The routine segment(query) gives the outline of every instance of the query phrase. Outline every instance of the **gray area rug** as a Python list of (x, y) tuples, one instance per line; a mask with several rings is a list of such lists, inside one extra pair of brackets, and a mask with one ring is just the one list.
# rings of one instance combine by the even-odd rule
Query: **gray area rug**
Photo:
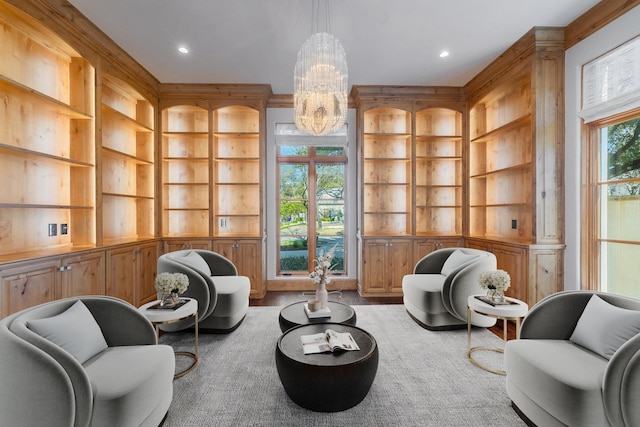
[[(278, 323), (279, 307), (251, 307), (244, 321), (235, 332), (225, 335), (200, 334), (199, 342), (200, 362), (194, 371), (174, 381), (174, 397), (164, 427), (239, 426), (443, 426), (526, 426), (512, 409), (505, 390), (505, 377), (487, 372), (473, 365), (466, 357), (467, 335), (466, 330), (432, 332), (424, 329), (411, 320), (402, 305), (356, 305), (357, 325), (375, 336), (379, 347), (379, 364), (377, 374), (367, 397), (356, 407), (337, 413), (319, 413), (301, 408), (288, 398), (279, 379), (274, 359), (276, 342), (281, 334)], [(163, 335), (160, 341), (182, 351), (193, 351), (194, 332), (178, 332)], [(471, 344), (501, 346), (501, 340), (486, 329), (473, 328)], [(474, 353), (477, 359), (499, 369), (503, 368), (502, 354), (482, 351)], [(187, 359), (178, 355), (176, 363), (179, 367), (187, 365)]]

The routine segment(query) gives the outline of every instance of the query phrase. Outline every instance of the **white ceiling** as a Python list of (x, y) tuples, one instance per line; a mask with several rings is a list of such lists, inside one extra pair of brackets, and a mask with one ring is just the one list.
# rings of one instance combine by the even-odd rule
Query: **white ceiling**
[[(298, 50), (313, 31), (312, 23), (316, 15), (320, 31), (327, 30), (325, 3), (320, 1), (320, 13), (313, 15), (313, 0), (70, 0), (70, 2), (163, 83), (270, 83), (275, 94), (289, 94), (293, 92), (293, 71)], [(531, 28), (535, 26), (565, 26), (596, 4), (599, 0), (335, 0), (329, 2), (330, 30), (342, 43), (346, 51), (349, 70), (349, 85), (401, 85), (462, 86)], [(178, 45), (186, 45), (191, 52), (185, 55), (177, 52)], [(450, 57), (440, 59), (438, 54), (444, 49), (451, 51)]]

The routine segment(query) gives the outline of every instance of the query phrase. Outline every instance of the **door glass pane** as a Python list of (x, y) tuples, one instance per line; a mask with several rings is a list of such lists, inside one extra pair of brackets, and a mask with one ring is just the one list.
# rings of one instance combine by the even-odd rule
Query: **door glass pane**
[(309, 260), (308, 233), (307, 223), (308, 217), (308, 166), (304, 164), (281, 164), (279, 168), (280, 190), (279, 212), (280, 218), (279, 240), (280, 244), (280, 271), (285, 272), (308, 271)]
[(316, 187), (316, 204), (317, 208), (316, 219), (316, 249), (318, 254), (327, 252), (335, 246), (333, 274), (344, 271), (344, 210), (345, 206), (344, 199), (344, 164), (317, 164), (316, 169), (317, 182)]

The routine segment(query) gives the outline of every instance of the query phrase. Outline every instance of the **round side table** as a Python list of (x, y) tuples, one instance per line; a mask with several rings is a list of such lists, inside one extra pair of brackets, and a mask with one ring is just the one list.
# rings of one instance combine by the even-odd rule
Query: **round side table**
[(302, 301), (291, 304), (285, 307), (280, 311), (279, 318), (280, 331), (284, 332), (296, 326), (310, 324), (331, 322), (352, 325), (356, 325), (356, 314), (354, 309), (350, 306), (343, 303), (332, 301), (328, 301), (328, 306), (331, 311), (331, 317), (309, 319), (304, 310), (304, 305), (307, 301)]
[(477, 298), (484, 295), (473, 295), (468, 297), (467, 306), (467, 357), (473, 364), (487, 371), (502, 375), (506, 375), (505, 371), (489, 367), (475, 360), (472, 355), (475, 351), (479, 351), (483, 350), (504, 353), (504, 349), (500, 348), (484, 346), (479, 346), (471, 347), (471, 316), (472, 312), (491, 317), (503, 320), (503, 342), (507, 342), (507, 321), (514, 320), (516, 324), (516, 340), (520, 335), (520, 329), (521, 319), (528, 313), (528, 305), (524, 302), (514, 298), (506, 297), (507, 304), (492, 305)]
[(139, 309), (151, 322), (155, 329), (157, 338), (159, 339), (159, 325), (174, 323), (191, 317), (195, 317), (195, 337), (194, 352), (179, 351), (175, 352), (176, 355), (190, 357), (193, 361), (190, 366), (174, 375), (174, 379), (182, 377), (193, 370), (198, 365), (198, 304), (197, 299), (181, 297), (180, 302), (186, 301), (186, 303), (176, 308), (159, 308), (160, 301), (156, 300), (142, 305)]

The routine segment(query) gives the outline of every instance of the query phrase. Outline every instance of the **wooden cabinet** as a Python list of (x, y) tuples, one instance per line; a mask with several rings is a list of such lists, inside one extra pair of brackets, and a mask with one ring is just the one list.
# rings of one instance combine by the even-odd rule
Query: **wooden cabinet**
[(154, 166), (155, 141), (154, 136), (154, 109), (151, 103), (129, 85), (111, 76), (104, 75), (101, 86), (102, 120), (101, 147), (101, 183), (101, 225), (102, 243), (106, 244), (152, 238), (155, 236), (154, 206), (155, 191), (154, 182), (155, 171)]
[(180, 105), (166, 108), (162, 111), (162, 153), (163, 225), (163, 235), (173, 237), (210, 236), (210, 170), (211, 166), (209, 112), (205, 109), (196, 106)]
[(0, 271), (0, 278), (1, 292), (0, 296), (1, 310), (0, 317), (4, 317), (29, 307), (48, 302), (60, 298), (60, 259), (54, 259), (41, 262), (29, 262), (7, 268)]
[(462, 113), (451, 109), (441, 108), (428, 108), (416, 112), (415, 161), (415, 235), (462, 235), (462, 189), (463, 175), (462, 152)]
[(213, 197), (214, 235), (234, 237), (258, 237), (262, 235), (262, 197), (261, 183), (262, 171), (261, 162), (260, 115), (258, 110), (243, 106), (230, 106), (213, 110), (214, 135), (213, 139), (214, 159), (214, 174)]
[(564, 66), (563, 62), (564, 34), (561, 28), (534, 28), (465, 86), (469, 101), (469, 181), (468, 244), (477, 246), (479, 240), (485, 241), (498, 258), (498, 267), (507, 270), (513, 278), (510, 294), (532, 305), (543, 296), (562, 288), (562, 269), (560, 265), (564, 248), (563, 171), (564, 154), (563, 129), (564, 120), (563, 95)]
[(193, 249), (212, 250), (212, 244), (210, 239), (193, 240), (179, 239), (163, 239), (164, 249), (164, 253), (173, 252), (173, 251)]
[(411, 112), (396, 108), (382, 107), (365, 111), (363, 117), (362, 166), (362, 235), (394, 236), (411, 235), (412, 185), (412, 161)]
[(403, 275), (412, 273), (415, 262), (428, 253), (442, 247), (463, 246), (464, 204), (464, 95), (460, 88), (406, 88), (400, 87), (354, 86), (352, 94), (358, 107), (359, 166), (361, 171), (359, 181), (362, 191), (359, 220), (362, 239), (361, 259), (362, 269), (360, 289), (363, 296), (402, 296), (401, 284)]
[(85, 295), (105, 295), (105, 253), (102, 251), (63, 257), (60, 264), (61, 280), (62, 298)]
[(264, 270), (263, 253), (263, 239), (240, 239), (236, 240), (228, 239), (215, 239), (213, 245), (213, 250), (231, 261), (236, 266), (239, 275), (247, 276), (251, 284), (251, 289), (250, 298), (261, 298), (265, 295), (266, 291), (265, 283), (263, 275)]
[(156, 298), (156, 293), (154, 285), (157, 272), (158, 242), (152, 242), (138, 245), (124, 246), (106, 251), (106, 275), (107, 281), (106, 294), (125, 300), (137, 306)]
[[(75, 248), (95, 244), (94, 192), (95, 186), (94, 81), (95, 69), (73, 49), (34, 19), (11, 6), (0, 3), (0, 177), (3, 188), (0, 194), (0, 256), (4, 260), (14, 260), (44, 249), (50, 249), (62, 252)], [(49, 230), (54, 226), (56, 230), (55, 234)]]
[(414, 267), (412, 253), (412, 240), (407, 238), (363, 238), (362, 276), (358, 287), (361, 295), (366, 296), (402, 296), (402, 280), (404, 275), (412, 273)]
[(413, 265), (412, 270), (420, 259), (432, 252), (440, 249), (447, 248), (464, 247), (464, 240), (462, 236), (452, 237), (439, 237), (419, 238), (414, 240), (413, 245)]

